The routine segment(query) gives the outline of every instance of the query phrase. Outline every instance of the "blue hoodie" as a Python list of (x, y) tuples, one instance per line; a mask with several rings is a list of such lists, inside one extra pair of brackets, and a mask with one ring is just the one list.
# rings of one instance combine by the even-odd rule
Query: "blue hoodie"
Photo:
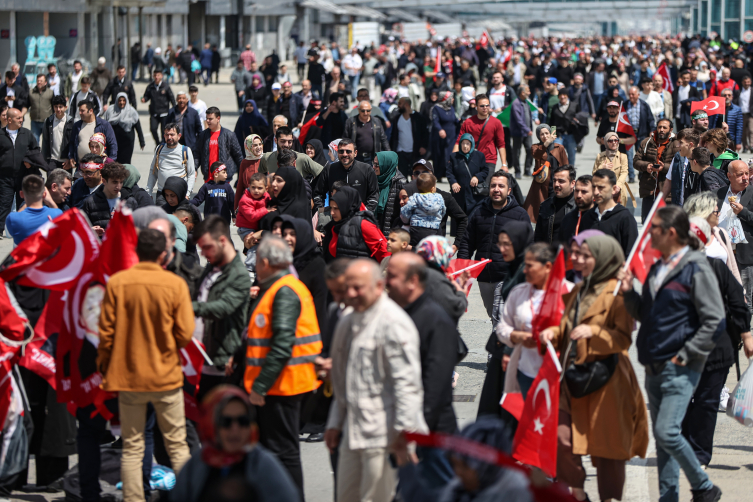
[(439, 229), (446, 210), (443, 198), (439, 193), (416, 193), (411, 195), (405, 206), (401, 208), (401, 218), (404, 223), (409, 223), (411, 227), (418, 227), (434, 229)]

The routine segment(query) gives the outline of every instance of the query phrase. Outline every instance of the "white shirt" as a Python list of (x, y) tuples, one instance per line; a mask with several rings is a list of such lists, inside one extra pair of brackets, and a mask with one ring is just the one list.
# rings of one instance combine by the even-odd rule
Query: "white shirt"
[(83, 70), (77, 74), (74, 71), (71, 75), (72, 85), (72, 92), (74, 93), (78, 91), (79, 89), (79, 81), (83, 74)]
[(6, 129), (8, 133), (11, 138), (14, 145), (15, 147), (16, 137), (17, 139), (18, 130), (11, 130), (6, 128)]
[(406, 120), (403, 115), (400, 115), (397, 125), (398, 125), (398, 141), (397, 152), (413, 152), (413, 145), (412, 126), (410, 118)]
[(505, 98), (506, 86), (502, 85), (500, 89), (498, 90), (492, 87), (489, 92), (490, 103), (492, 110), (499, 110), (505, 107)]
[(737, 203), (740, 203), (742, 191), (736, 193), (732, 191), (731, 187), (729, 187), (724, 199), (722, 206), (718, 209), (720, 210), (718, 216), (719, 222), (718, 226), (723, 228), (727, 226), (722, 224), (731, 216), (734, 215), (729, 200), (730, 197), (733, 196), (737, 197)]
[[(15, 92), (13, 88), (14, 87), (7, 87), (6, 92), (6, 96), (9, 97), (15, 97)], [(14, 100), (12, 100), (7, 102), (8, 104), (8, 108), (13, 108)]]
[(202, 126), (202, 130), (206, 129), (205, 125), (206, 119), (206, 112), (208, 108), (206, 104), (203, 100), (197, 99), (196, 103), (194, 103), (189, 100), (189, 106), (197, 111), (199, 115), (201, 124)]
[(751, 87), (747, 89), (741, 89), (739, 96), (740, 109), (742, 109), (743, 113), (747, 113), (750, 108)]
[(60, 152), (63, 140), (63, 137), (67, 116), (64, 116), (63, 119), (59, 119), (55, 116), (53, 119), (53, 130), (52, 139), (50, 147), (51, 159), (61, 161)]
[(689, 95), (690, 85), (683, 87), (678, 87), (678, 96), (677, 103), (676, 118), (681, 118), (681, 105), (682, 101), (687, 100)]
[(410, 95), (410, 92), (409, 87), (405, 86), (400, 86), (399, 84), (398, 89), (398, 98), (408, 97), (409, 99)]
[(56, 77), (51, 77), (48, 73), (47, 80), (48, 82), (48, 86), (52, 89), (54, 95), (60, 95), (60, 83), (61, 81), (59, 73), (54, 76)]
[(595, 211), (597, 215), (599, 221), (601, 221), (601, 220), (605, 214), (611, 211), (616, 207), (618, 207), (616, 205), (610, 208), (605, 210), (603, 214), (601, 213), (599, 208), (598, 205), (595, 205)]
[(707, 256), (713, 258), (717, 258), (721, 260), (726, 264), (728, 257), (727, 252), (723, 245), (719, 241), (719, 239), (714, 238), (711, 244), (705, 247), (705, 252)]
[(343, 71), (347, 76), (354, 77), (358, 75), (363, 65), (362, 58), (357, 54), (349, 54), (342, 60), (342, 67)]
[(652, 90), (648, 94), (640, 93), (640, 99), (647, 102), (656, 121), (664, 111), (663, 99), (657, 92)]

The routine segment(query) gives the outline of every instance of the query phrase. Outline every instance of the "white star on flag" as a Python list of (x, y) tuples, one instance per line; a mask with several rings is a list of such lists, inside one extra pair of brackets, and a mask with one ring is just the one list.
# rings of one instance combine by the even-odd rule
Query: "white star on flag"
[(543, 429), (544, 425), (543, 425), (538, 417), (534, 419), (534, 432), (536, 432), (542, 435), (543, 435)]

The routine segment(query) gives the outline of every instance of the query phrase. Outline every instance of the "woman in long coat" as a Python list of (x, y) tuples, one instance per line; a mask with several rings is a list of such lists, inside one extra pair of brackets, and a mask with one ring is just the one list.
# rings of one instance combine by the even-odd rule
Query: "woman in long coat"
[(445, 91), (441, 96), (438, 103), (432, 108), (431, 150), (434, 161), (435, 176), (438, 180), (445, 176), (447, 165), (452, 154), (455, 143), (458, 133), (458, 121), (453, 106), (453, 94), (449, 91)]
[(549, 125), (541, 124), (536, 129), (536, 135), (540, 143), (532, 145), (532, 153), (534, 160), (533, 180), (523, 206), (527, 211), (532, 223), (536, 223), (541, 203), (551, 197), (553, 171), (560, 165), (569, 164), (566, 149), (561, 145), (554, 142), (556, 136), (552, 134)]

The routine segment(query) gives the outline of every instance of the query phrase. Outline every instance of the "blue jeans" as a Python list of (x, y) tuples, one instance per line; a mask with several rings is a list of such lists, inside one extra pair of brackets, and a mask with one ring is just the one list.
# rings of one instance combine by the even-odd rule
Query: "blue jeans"
[(354, 99), (355, 100), (357, 96), (357, 92), (360, 79), (360, 74), (355, 75), (357, 76), (348, 76), (348, 79), (351, 85), (351, 91), (352, 99)]
[(569, 134), (563, 134), (559, 135), (555, 142), (563, 145), (567, 153), (568, 159), (569, 164), (574, 166), (575, 164), (576, 149), (577, 145), (575, 140), (573, 136)]
[(633, 161), (635, 149), (639, 143), (639, 141), (638, 141), (634, 144), (633, 148), (630, 148), (627, 152), (628, 159), (629, 175), (629, 180), (633, 180), (635, 178), (635, 174), (633, 165)]
[(712, 488), (713, 484), (703, 470), (691, 446), (681, 433), (682, 423), (695, 389), (702, 374), (685, 367), (678, 366), (668, 360), (658, 375), (646, 374), (645, 385), (649, 400), (649, 405), (656, 445), (659, 476), (660, 502), (677, 502), (679, 498), (679, 468), (683, 469), (693, 490), (706, 490)]
[(136, 63), (132, 63), (132, 81), (136, 81), (139, 68), (139, 64), (137, 61)]
[(42, 134), (44, 125), (44, 121), (31, 121), (31, 131), (36, 140), (38, 145), (40, 144), (40, 138)]
[(594, 105), (594, 113), (598, 113), (600, 109), (601, 104), (604, 97), (604, 94), (592, 94), (592, 97)]

